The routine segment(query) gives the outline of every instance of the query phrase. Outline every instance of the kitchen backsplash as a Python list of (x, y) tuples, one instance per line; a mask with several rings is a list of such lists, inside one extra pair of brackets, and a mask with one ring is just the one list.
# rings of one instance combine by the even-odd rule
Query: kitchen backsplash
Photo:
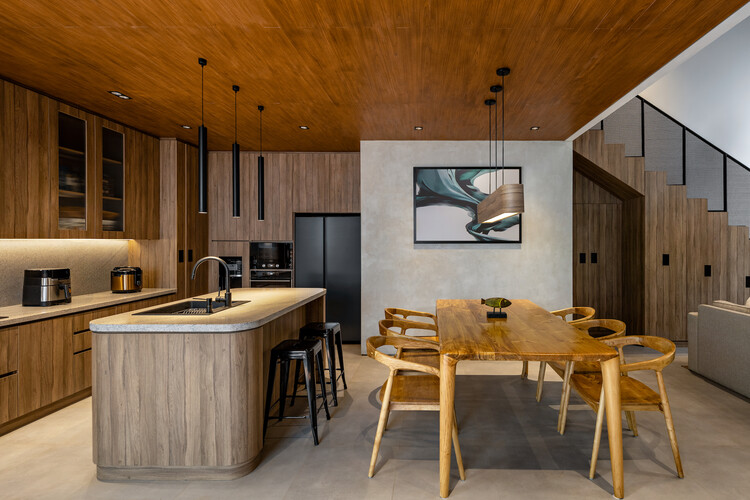
[(0, 240), (0, 307), (21, 304), (24, 270), (35, 268), (71, 268), (71, 285), (73, 296), (110, 290), (110, 271), (116, 266), (124, 266), (128, 264), (128, 240), (12, 240)]

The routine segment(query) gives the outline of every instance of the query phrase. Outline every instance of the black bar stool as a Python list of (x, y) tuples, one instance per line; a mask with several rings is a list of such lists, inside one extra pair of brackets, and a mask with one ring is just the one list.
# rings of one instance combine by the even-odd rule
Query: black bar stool
[[(321, 338), (325, 341), (330, 381), (331, 381), (331, 390), (333, 397), (333, 406), (338, 406), (337, 391), (337, 370), (339, 373), (343, 383), (344, 389), (347, 389), (344, 370), (343, 354), (340, 323), (335, 322), (313, 322), (306, 325), (300, 329), (299, 339), (317, 338)], [(296, 397), (297, 383), (299, 379), (300, 366), (298, 361), (296, 366), (294, 391), (292, 397), (292, 406)], [(340, 366), (337, 369), (336, 362), (336, 352), (338, 352), (338, 361)]]
[[(319, 444), (317, 429), (317, 415), (319, 408), (317, 407), (314, 369), (316, 364), (321, 383), (321, 387), (323, 395), (323, 404), (328, 421), (330, 417), (327, 401), (323, 364), (322, 349), (322, 341), (318, 339), (303, 339), (301, 340), (284, 340), (271, 350), (267, 395), (265, 405), (263, 435), (265, 436), (270, 410), (277, 362), (281, 362), (279, 407), (278, 420), (282, 420), (284, 412), (289, 373), (289, 365), (292, 360), (298, 360), (297, 369), (301, 360), (304, 367), (312, 432), (315, 446)], [(295, 393), (297, 384), (295, 378)]]

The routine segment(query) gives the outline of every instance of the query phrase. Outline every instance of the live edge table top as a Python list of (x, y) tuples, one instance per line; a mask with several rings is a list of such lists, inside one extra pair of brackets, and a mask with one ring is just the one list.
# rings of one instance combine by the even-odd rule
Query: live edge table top
[(440, 332), (440, 353), (456, 360), (587, 361), (592, 362), (608, 360), (617, 356), (617, 351), (596, 340), (528, 300), (517, 299), (512, 301), (512, 305), (502, 310), (509, 316), (503, 319), (487, 319), (486, 314), (491, 308), (481, 304), (479, 300), (451, 300), (437, 300), (437, 315)]

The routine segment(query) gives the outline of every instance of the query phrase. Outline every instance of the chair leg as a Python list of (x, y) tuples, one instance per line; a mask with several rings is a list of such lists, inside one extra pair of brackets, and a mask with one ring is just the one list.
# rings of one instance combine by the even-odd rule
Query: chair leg
[(522, 368), (521, 377), (522, 379), (526, 379), (528, 376), (528, 361), (523, 361)]
[(601, 435), (605, 410), (604, 397), (604, 391), (603, 387), (600, 393), (599, 407), (597, 413), (595, 432), (590, 468), (589, 477), (590, 479), (594, 479), (596, 471), (596, 467), (601, 439)]
[(656, 374), (659, 390), (661, 398), (662, 408), (673, 454), (677, 471), (678, 477), (684, 478), (684, 474), (681, 462), (672, 415), (662, 374), (659, 370)]
[(286, 399), (290, 366), (290, 360), (282, 360), (281, 365), (280, 377), (279, 402), (279, 408), (278, 421), (282, 420), (285, 411)]
[(301, 364), (301, 360), (296, 360), (294, 380), (293, 393), (291, 398), (290, 407), (294, 405), (296, 397), (298, 387), (299, 383)]
[(391, 369), (386, 385), (385, 391), (381, 405), (381, 410), (374, 442), (368, 475), (368, 477), (374, 477), (374, 471), (385, 426), (390, 410), (390, 400), (395, 372)]
[(343, 355), (343, 349), (342, 344), (341, 333), (339, 332), (335, 334), (335, 340), (338, 356), (338, 364), (340, 368), (343, 387), (346, 391), (347, 385), (345, 375)]
[(558, 430), (561, 435), (564, 435), (567, 417), (567, 413), (570, 394), (570, 378), (573, 372), (574, 362), (568, 361), (566, 363), (563, 381), (563, 390), (561, 400), (558, 422)]
[(546, 362), (542, 361), (540, 362), (538, 380), (537, 384), (536, 401), (540, 403), (541, 399), (543, 390), (544, 379), (546, 368)]
[(631, 430), (635, 438), (636, 437), (638, 436), (637, 424), (636, 421), (635, 412), (633, 411), (626, 411), (625, 413), (629, 429)]
[(319, 444), (317, 430), (317, 408), (315, 384), (315, 377), (313, 367), (313, 355), (309, 354), (304, 358), (303, 365), (305, 374), (306, 386), (310, 416), (310, 420), (314, 443), (316, 446)]
[[(321, 381), (321, 388), (323, 399), (323, 404), (327, 420), (330, 420), (329, 405), (328, 407), (327, 394), (326, 387), (322, 353), (318, 351), (317, 356), (318, 375)], [(316, 408), (316, 414), (317, 412), (317, 406)]]
[(466, 479), (463, 461), (458, 438), (457, 421), (455, 410), (453, 412), (453, 420), (452, 439), (455, 451), (457, 463), (459, 471), (459, 475), (461, 480), (465, 480)]
[[(338, 406), (337, 391), (336, 368), (334, 349), (334, 337), (332, 331), (330, 334), (324, 337), (325, 341), (325, 345), (331, 386), (333, 406)], [(322, 379), (324, 384), (326, 379)]]
[(263, 435), (265, 437), (270, 410), (273, 394), (273, 388), (275, 377), (277, 359), (273, 354), (271, 357), (269, 367), (269, 371), (267, 387), (267, 392), (265, 404), (264, 418)]

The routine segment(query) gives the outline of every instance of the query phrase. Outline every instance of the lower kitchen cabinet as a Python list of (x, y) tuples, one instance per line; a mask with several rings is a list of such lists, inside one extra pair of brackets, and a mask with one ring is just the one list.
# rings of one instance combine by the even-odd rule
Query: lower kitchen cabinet
[(73, 383), (74, 391), (77, 392), (90, 388), (92, 381), (92, 352), (90, 346), (89, 349), (82, 352), (75, 353), (73, 356)]
[(18, 416), (18, 377), (17, 373), (12, 373), (0, 377), (0, 425), (12, 420)]
[(160, 297), (24, 324), (0, 330), (0, 435), (33, 421), (89, 395), (92, 381), (92, 333), (89, 329), (89, 322), (95, 319), (165, 303), (174, 300), (174, 294)]
[(19, 327), (19, 361), (18, 365), (19, 383), (19, 414), (25, 414), (55, 402), (73, 393), (72, 380), (72, 316), (64, 316), (48, 320), (25, 324)]

